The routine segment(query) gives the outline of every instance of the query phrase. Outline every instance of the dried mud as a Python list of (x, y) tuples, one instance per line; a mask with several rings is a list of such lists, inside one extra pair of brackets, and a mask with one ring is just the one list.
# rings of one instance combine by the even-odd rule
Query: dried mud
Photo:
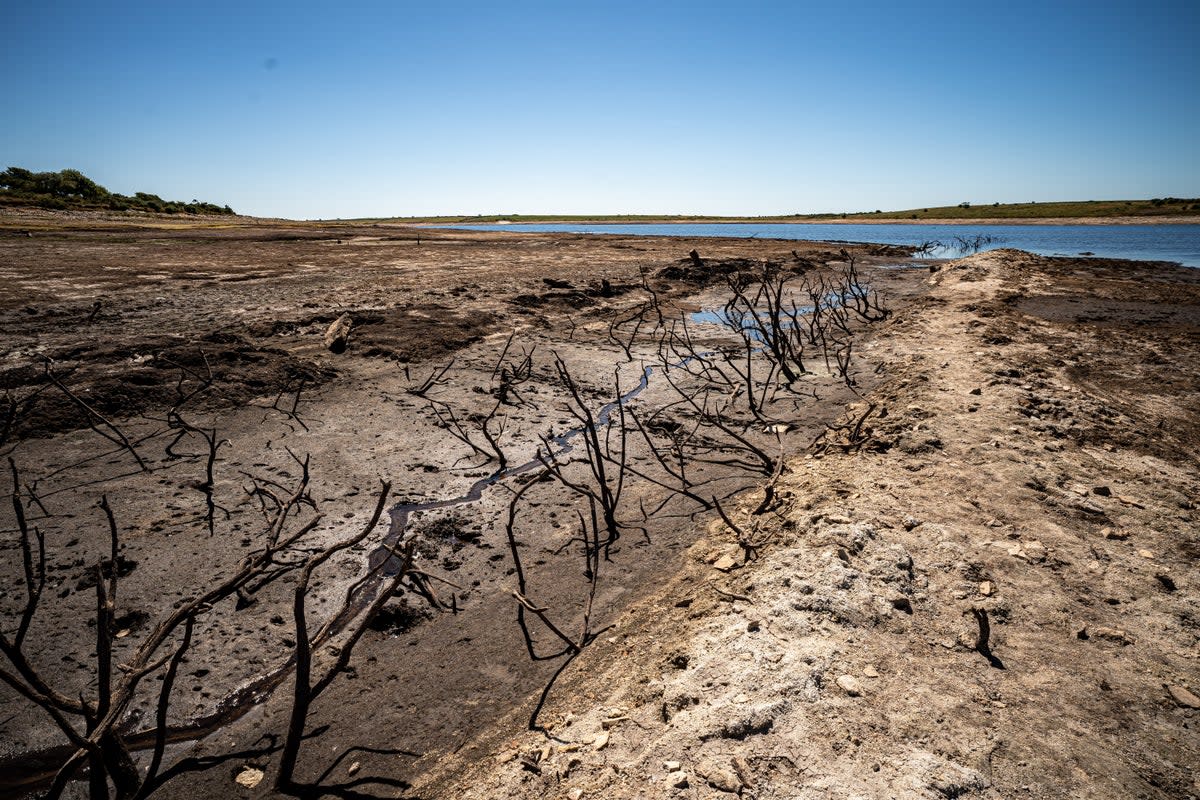
[[(538, 694), (559, 663), (530, 661), (516, 625), (502, 521), (510, 493), (498, 487), (470, 506), (412, 514), (426, 568), (455, 585), (438, 584), (443, 613), (410, 595), (393, 602), (310, 717), (300, 772), (343, 796), (420, 797), (1184, 797), (1197, 794), (1196, 714), (1165, 687), (1198, 691), (1196, 461), (1200, 448), (1200, 273), (1175, 267), (995, 251), (929, 270), (891, 267), (880, 257), (868, 274), (896, 311), (857, 347), (860, 401), (829, 380), (813, 384), (821, 400), (786, 439), (790, 461), (766, 510), (755, 478), (723, 476), (733, 521), (765, 542), (750, 561), (725, 524), (669, 504), (621, 542), (596, 604), (610, 627), (563, 672), (541, 717), (552, 735), (522, 732)], [(535, 373), (508, 414), (505, 442), (513, 464), (531, 459), (543, 433), (569, 429), (549, 354), (560, 354), (597, 405), (611, 398), (614, 367), (627, 388), (641, 372), (607, 337), (609, 321), (643, 297), (643, 274), (684, 308), (714, 302), (686, 254), (695, 246), (711, 265), (838, 261), (837, 246), (788, 242), (442, 232), (398, 226), (310, 225), (254, 221), (213, 228), (49, 215), (0, 222), (34, 234), (0, 238), (0, 324), (5, 332), (0, 384), (14, 411), (4, 444), (44, 507), (54, 613), (37, 616), (29, 645), (48, 675), (68, 693), (89, 687), (90, 567), (107, 551), (107, 532), (95, 503), (107, 494), (124, 533), (120, 652), (169, 604), (206, 586), (250, 546), (262, 519), (244, 492), (251, 475), (288, 484), (298, 471), (288, 452), (309, 453), (324, 543), (348, 535), (367, 519), (380, 476), (395, 480), (397, 502), (456, 498), (492, 470), (441, 428), (425, 402), (406, 390), (454, 359), (437, 393), (466, 415), (486, 411), (497, 357), (514, 330), (513, 346), (534, 354)], [(212, 713), (229, 691), (287, 659), (292, 647), (284, 581), (245, 609), (209, 615), (171, 712), (179, 724)], [(277, 692), (199, 740), (181, 740), (168, 755), (213, 759), (206, 768), (167, 783), (160, 797), (268, 796), (275, 751), (286, 722), (287, 699)], [(551, 485), (534, 487), (523, 523), (535, 595), (549, 606), (569, 606), (587, 586), (568, 550), (578, 504)], [(211, 374), (213, 387), (176, 410), (224, 440), (212, 490), (224, 503), (211, 536), (204, 525), (203, 455), (193, 437), (177, 459), (161, 450), (167, 410)], [(47, 721), (3, 689), (5, 773), (60, 740)], [(842, 413), (854, 419), (873, 402), (862, 446), (814, 453), (808, 444)], [(365, 564), (360, 552), (336, 562), (311, 603), (315, 616), (329, 615)], [(47, 365), (69, 390), (139, 443), (150, 473), (89, 426), (104, 427), (47, 379)], [(2, 609), (9, 618), (24, 600), (13, 523), (6, 503)], [(329, 354), (321, 335), (344, 312), (356, 322), (346, 353)], [(253, 790), (233, 781), (251, 766), (267, 777)], [(651, 487), (639, 487), (632, 508), (661, 500)], [(663, 403), (653, 381), (638, 403)]]

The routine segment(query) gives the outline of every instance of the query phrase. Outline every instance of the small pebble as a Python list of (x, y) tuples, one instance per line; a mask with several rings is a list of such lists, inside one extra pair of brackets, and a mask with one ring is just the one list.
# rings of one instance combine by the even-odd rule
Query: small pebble
[(841, 675), (836, 680), (837, 685), (851, 697), (859, 697), (862, 693), (862, 689), (860, 684), (853, 676), (847, 675)]

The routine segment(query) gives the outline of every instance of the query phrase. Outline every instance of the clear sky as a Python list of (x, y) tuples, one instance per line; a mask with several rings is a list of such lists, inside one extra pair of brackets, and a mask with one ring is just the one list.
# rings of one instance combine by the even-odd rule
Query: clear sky
[(7, 77), (0, 107), (0, 165), (43, 170), (77, 168), (114, 192), (150, 191), (169, 199), (225, 202), (241, 213), (299, 218), (492, 213), (662, 213), (763, 214), (896, 209), (945, 204), (1200, 196), (1200, 0), (1106, 0), (731, 2), (378, 2), (78, 2), (5, 0), (0, 6), (0, 70)]

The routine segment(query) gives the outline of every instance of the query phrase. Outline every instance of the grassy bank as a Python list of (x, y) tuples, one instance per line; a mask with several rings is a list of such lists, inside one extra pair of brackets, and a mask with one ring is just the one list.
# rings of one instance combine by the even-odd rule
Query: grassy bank
[(434, 224), (508, 223), (603, 223), (610, 224), (633, 223), (774, 223), (903, 220), (930, 221), (976, 219), (985, 220), (1144, 217), (1149, 221), (1165, 217), (1194, 217), (1200, 221), (1200, 199), (1159, 198), (1148, 200), (1104, 200), (1007, 204), (996, 203), (983, 205), (968, 203), (951, 206), (886, 211), (783, 215), (773, 216), (636, 215), (519, 215), (435, 216), (396, 218), (406, 222)]

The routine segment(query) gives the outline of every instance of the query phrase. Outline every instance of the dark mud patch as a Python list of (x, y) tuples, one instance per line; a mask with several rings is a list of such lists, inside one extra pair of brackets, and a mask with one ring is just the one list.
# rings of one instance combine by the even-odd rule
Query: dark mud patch
[(355, 322), (349, 345), (351, 351), (369, 357), (380, 357), (401, 362), (415, 362), (442, 358), (481, 339), (498, 328), (498, 318), (491, 313), (481, 312), (468, 315), (442, 305), (426, 305), (419, 310), (408, 308), (396, 308), (354, 316)]
[(30, 361), (0, 373), (0, 418), (10, 419), (8, 432), (12, 438), (45, 437), (98, 424), (97, 414), (111, 420), (159, 414), (184, 402), (189, 409), (217, 409), (324, 383), (334, 376), (333, 370), (292, 355), (282, 349), (260, 346), (236, 334), (215, 331), (193, 342), (182, 342), (176, 337), (146, 337), (118, 343), (92, 342), (52, 352), (36, 362)]

